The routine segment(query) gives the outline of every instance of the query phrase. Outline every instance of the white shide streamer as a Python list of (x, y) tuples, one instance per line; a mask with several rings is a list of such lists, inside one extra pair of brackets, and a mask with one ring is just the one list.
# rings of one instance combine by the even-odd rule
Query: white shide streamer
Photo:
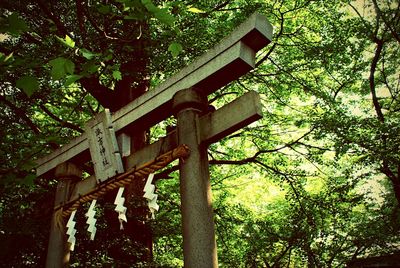
[(127, 222), (126, 213), (127, 208), (124, 206), (125, 198), (123, 197), (122, 196), (124, 189), (124, 187), (120, 187), (119, 189), (115, 200), (114, 203), (116, 206), (115, 210), (118, 214), (118, 218), (120, 223), (120, 229), (123, 230), (123, 222)]
[(154, 193), (155, 189), (155, 185), (153, 184), (152, 183), (154, 177), (154, 173), (150, 173), (145, 185), (144, 190), (142, 190), (146, 193), (142, 196), (147, 199), (149, 209), (152, 215), (152, 219), (155, 219), (155, 211), (157, 211), (159, 210), (159, 206), (157, 203), (157, 201), (158, 195)]
[(97, 229), (95, 225), (97, 220), (95, 217), (96, 212), (95, 209), (96, 199), (92, 200), (91, 204), (86, 214), (84, 215), (88, 218), (87, 219), (86, 223), (89, 225), (87, 229), (90, 234), (90, 239), (93, 240), (95, 240), (94, 239)]
[(70, 250), (74, 252), (74, 248), (76, 240), (75, 236), (77, 229), (76, 231), (75, 226), (76, 222), (74, 220), (75, 215), (77, 210), (73, 210), (71, 214), (67, 223), (67, 230), (68, 240), (67, 240), (70, 244)]

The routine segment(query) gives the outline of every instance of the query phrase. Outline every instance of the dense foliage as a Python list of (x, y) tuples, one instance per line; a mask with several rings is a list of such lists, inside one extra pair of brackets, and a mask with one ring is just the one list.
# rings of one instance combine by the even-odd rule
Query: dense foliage
[[(206, 51), (255, 11), (264, 14), (274, 27), (274, 41), (259, 53), (255, 70), (220, 90), (210, 97), (211, 104), (219, 108), (251, 89), (261, 93), (264, 108), (263, 119), (211, 146), (209, 150), (219, 262), (222, 267), (342, 267), (350, 260), (360, 257), (380, 255), (398, 250), (400, 239), (399, 225), (400, 215), (400, 73), (400, 2), (390, 0), (331, 1), (303, 0), (284, 0), (170, 1), (132, 0), (21, 1), (3, 0), (1, 4), (0, 29), (0, 123), (0, 166), (0, 260), (5, 267), (44, 266), (50, 221), (56, 181), (34, 177), (34, 160), (82, 133), (84, 123), (105, 107), (115, 110), (147, 91)], [(145, 220), (152, 230), (153, 256), (149, 260), (134, 235), (121, 233), (117, 227), (110, 225), (106, 211), (99, 218), (97, 240), (90, 242), (85, 232), (85, 222), (83, 214), (78, 222), (78, 242), (70, 264), (75, 267), (95, 267), (113, 264), (124, 267), (181, 267), (183, 262), (178, 175), (175, 166), (166, 169), (157, 184), (161, 210), (153, 221)], [(165, 122), (150, 129), (150, 138), (154, 140), (163, 135)], [(134, 196), (130, 201), (132, 210), (142, 201)], [(113, 205), (104, 201), (104, 207)], [(92, 168), (85, 166), (89, 174)]]

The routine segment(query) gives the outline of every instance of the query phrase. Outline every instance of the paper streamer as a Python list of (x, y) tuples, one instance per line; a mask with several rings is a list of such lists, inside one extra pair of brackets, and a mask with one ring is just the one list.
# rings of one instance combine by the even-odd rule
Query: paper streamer
[(97, 219), (94, 217), (96, 213), (95, 208), (96, 202), (97, 200), (95, 199), (93, 200), (92, 200), (91, 204), (86, 214), (84, 215), (88, 218), (87, 219), (86, 223), (89, 225), (87, 230), (90, 234), (90, 239), (93, 241), (97, 230), (96, 226), (95, 226)]
[(76, 231), (75, 226), (76, 222), (74, 220), (75, 215), (77, 210), (74, 210), (71, 214), (66, 226), (67, 226), (67, 235), (69, 236), (67, 241), (70, 243), (70, 251), (74, 251), (74, 248), (76, 240), (75, 236), (77, 229)]
[(159, 210), (159, 206), (157, 203), (157, 201), (158, 195), (154, 193), (155, 189), (155, 185), (153, 184), (152, 183), (154, 177), (154, 173), (150, 173), (145, 185), (144, 190), (142, 190), (146, 193), (142, 196), (147, 199), (149, 209), (152, 215), (152, 219), (155, 219), (155, 212)]
[(126, 213), (127, 208), (124, 206), (125, 198), (123, 197), (122, 196), (124, 189), (124, 187), (120, 187), (115, 200), (114, 203), (116, 206), (115, 210), (118, 214), (118, 218), (120, 223), (120, 229), (123, 230), (123, 222), (127, 222)]

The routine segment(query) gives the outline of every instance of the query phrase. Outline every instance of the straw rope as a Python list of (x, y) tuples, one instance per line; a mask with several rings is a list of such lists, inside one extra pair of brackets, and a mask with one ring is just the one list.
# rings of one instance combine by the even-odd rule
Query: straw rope
[(63, 222), (62, 221), (61, 217), (65, 218), (67, 217), (82, 204), (98, 198), (108, 192), (120, 187), (130, 184), (134, 179), (138, 178), (142, 178), (149, 175), (149, 174), (161, 169), (168, 165), (172, 161), (179, 158), (185, 157), (189, 154), (189, 150), (188, 146), (184, 145), (180, 145), (180, 146), (157, 157), (153, 160), (146, 163), (138, 167), (133, 168), (124, 173), (109, 180), (101, 184), (93, 190), (86, 194), (68, 202), (55, 207), (54, 210), (59, 219), (59, 222)]

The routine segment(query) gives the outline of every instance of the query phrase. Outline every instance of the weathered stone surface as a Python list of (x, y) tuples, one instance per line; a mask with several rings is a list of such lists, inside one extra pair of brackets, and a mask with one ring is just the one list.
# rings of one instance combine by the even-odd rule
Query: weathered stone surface
[[(177, 110), (177, 129), (179, 144), (186, 144), (190, 149), (190, 154), (187, 158), (180, 162), (179, 168), (180, 174), (180, 184), (181, 206), (183, 237), (183, 247), (185, 267), (202, 268), (214, 268), (218, 267), (213, 215), (211, 191), (208, 162), (207, 146), (201, 146), (201, 126), (199, 123), (199, 117), (203, 111), (198, 107), (201, 107), (201, 95), (197, 94), (193, 89), (183, 90), (174, 96), (174, 110)], [(186, 101), (188, 105), (181, 105)], [(203, 104), (207, 104), (206, 99)]]
[[(68, 244), (66, 238), (64, 226), (63, 227), (59, 217), (56, 213), (53, 213), (51, 222), (50, 231), (50, 235), (49, 239), (47, 255), (46, 260), (46, 267), (67, 267), (69, 260), (70, 256), (70, 252)], [(69, 200), (71, 194), (72, 188), (73, 183), (81, 178), (82, 174), (82, 170), (74, 164), (66, 162), (57, 166), (55, 170), (55, 174), (59, 180), (58, 183), (55, 196), (54, 207), (64, 203)]]
[(253, 122), (262, 118), (262, 109), (261, 102), (258, 92), (250, 91), (227, 105), (224, 106), (214, 112), (206, 114), (200, 118), (201, 132), (201, 139), (203, 144), (211, 144)]

